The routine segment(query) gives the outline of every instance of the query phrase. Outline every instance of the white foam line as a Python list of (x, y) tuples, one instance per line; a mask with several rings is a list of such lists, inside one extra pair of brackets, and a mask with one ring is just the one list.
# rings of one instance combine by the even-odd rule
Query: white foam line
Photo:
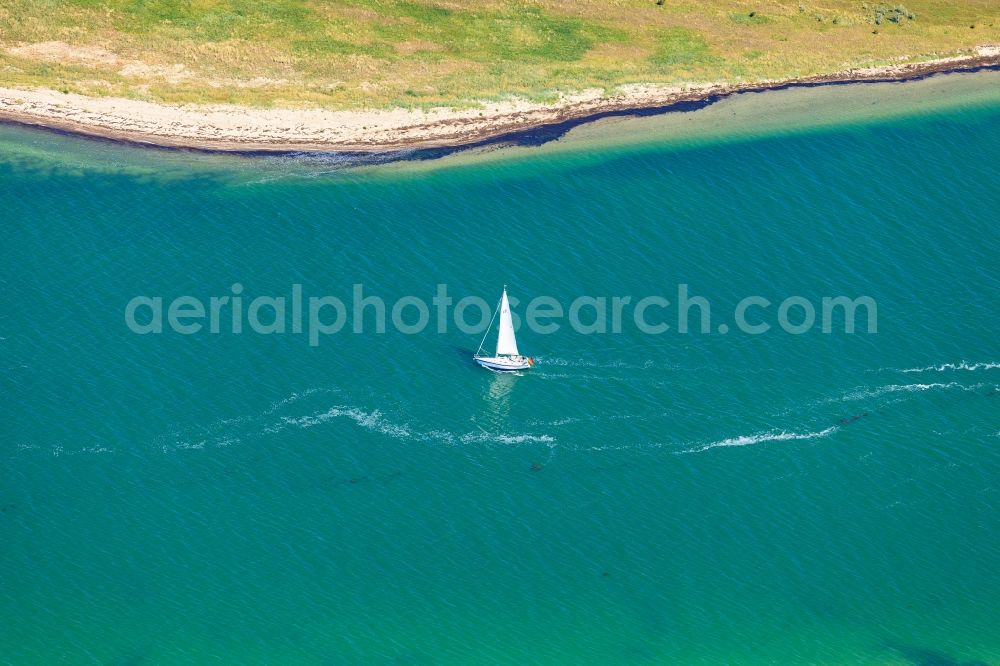
[(272, 433), (289, 426), (307, 428), (322, 424), (334, 418), (345, 417), (362, 427), (399, 439), (418, 439), (428, 441), (437, 440), (452, 444), (496, 443), (510, 445), (541, 443), (551, 446), (555, 444), (555, 437), (543, 434), (493, 433), (485, 431), (460, 435), (445, 431), (437, 430), (421, 433), (412, 431), (409, 426), (392, 423), (383, 417), (380, 411), (367, 412), (356, 407), (336, 406), (323, 413), (300, 417), (283, 417), (280, 423), (265, 431)]
[(518, 434), (496, 433), (480, 432), (482, 433), (469, 433), (460, 437), (460, 441), (465, 444), (471, 443), (494, 442), (503, 444), (516, 445), (528, 443), (537, 443), (554, 444), (555, 440), (552, 436), (546, 435)]
[(581, 367), (611, 369), (644, 369), (652, 366), (652, 362), (648, 361), (642, 366), (631, 364), (621, 361), (606, 362), (604, 363), (579, 359), (567, 359), (555, 357), (538, 357), (537, 359), (541, 365), (564, 367)]
[(240, 425), (244, 423), (255, 421), (263, 417), (271, 415), (283, 407), (296, 402), (301, 399), (310, 395), (321, 391), (326, 392), (336, 392), (338, 389), (329, 389), (311, 388), (301, 392), (294, 392), (287, 397), (274, 402), (266, 409), (258, 414), (254, 415), (247, 415), (218, 420), (206, 428), (206, 431), (216, 431), (229, 426)]
[[(79, 449), (71, 450), (67, 450), (63, 445), (52, 445), (48, 450), (53, 457), (68, 456), (93, 455), (115, 453), (114, 449), (101, 445), (86, 446)], [(37, 445), (19, 445), (18, 451), (41, 450), (41, 447)]]
[(778, 432), (770, 432), (739, 436), (710, 443), (702, 446), (681, 451), (676, 453), (696, 453), (715, 448), (745, 446), (775, 441), (809, 440), (827, 437), (839, 428), (835, 426), (831, 426), (821, 431), (804, 433), (797, 433), (784, 431)]
[(451, 432), (438, 430), (434, 430), (426, 433), (422, 436), (422, 440), (437, 441), (443, 441), (449, 444), (454, 444), (456, 439), (455, 435)]
[(994, 362), (982, 362), (970, 363), (965, 360), (960, 363), (947, 363), (917, 368), (910, 368), (899, 370), (903, 373), (939, 372), (952, 371), (972, 371), (994, 369), (1000, 369), (1000, 363)]
[(395, 437), (402, 438), (407, 438), (411, 436), (411, 432), (407, 426), (394, 424), (383, 418), (379, 410), (367, 412), (354, 407), (336, 406), (323, 413), (295, 418), (291, 417), (282, 417), (282, 424), (296, 426), (302, 428), (309, 428), (326, 422), (333, 418), (346, 417), (353, 421), (361, 427)]
[(950, 382), (944, 383), (937, 382), (933, 383), (903, 384), (895, 384), (872, 388), (858, 389), (842, 396), (840, 400), (858, 400), (877, 397), (892, 393), (901, 393), (920, 392), (935, 389), (959, 389), (965, 391), (976, 391), (988, 385), (983, 383), (967, 385), (956, 382)]
[[(244, 436), (252, 437), (254, 433), (238, 432), (244, 426), (259, 427), (266, 422), (265, 419), (286, 406), (297, 402), (305, 397), (318, 393), (337, 393), (340, 389), (332, 388), (308, 388), (271, 403), (264, 411), (254, 414), (219, 419), (205, 426), (190, 426), (172, 433), (159, 436), (153, 442), (159, 444), (164, 452), (174, 449), (201, 449), (209, 445), (218, 448), (222, 448), (238, 444)], [(262, 427), (256, 434), (276, 432), (284, 427), (281, 423), (275, 426)], [(166, 443), (171, 439), (173, 443)], [(194, 439), (198, 441), (187, 441)]]
[(112, 453), (112, 450), (106, 447), (98, 445), (99, 446), (95, 446), (85, 447), (79, 450), (78, 453), (83, 454), (95, 454)]

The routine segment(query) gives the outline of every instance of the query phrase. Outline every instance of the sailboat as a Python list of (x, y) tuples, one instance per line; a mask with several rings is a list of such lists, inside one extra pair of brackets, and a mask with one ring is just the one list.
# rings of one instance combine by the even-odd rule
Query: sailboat
[[(528, 369), (534, 365), (534, 358), (522, 356), (518, 350), (515, 336), (506, 288), (504, 285), (502, 296), (488, 328), (474, 357), (475, 362), (488, 369), (499, 372), (510, 372)], [(491, 357), (481, 355), (482, 349), (493, 323), (496, 318), (497, 312), (500, 312), (499, 329), (495, 355)]]

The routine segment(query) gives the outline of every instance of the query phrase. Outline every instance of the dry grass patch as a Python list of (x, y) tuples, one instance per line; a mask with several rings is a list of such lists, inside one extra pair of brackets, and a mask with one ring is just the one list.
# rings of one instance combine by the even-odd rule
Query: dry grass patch
[(993, 0), (914, 0), (899, 14), (895, 4), (839, 0), (793, 2), (710, 0), (627, 0), (268, 0), (0, 0), (0, 71), (7, 86), (42, 86), (92, 94), (116, 94), (173, 102), (229, 102), (257, 105), (287, 104), (347, 108), (401, 105), (469, 104), (473, 100), (519, 95), (539, 100), (590, 87), (613, 88), (621, 84), (754, 80), (825, 73), (857, 66), (927, 58), (1000, 41), (1000, 6)]

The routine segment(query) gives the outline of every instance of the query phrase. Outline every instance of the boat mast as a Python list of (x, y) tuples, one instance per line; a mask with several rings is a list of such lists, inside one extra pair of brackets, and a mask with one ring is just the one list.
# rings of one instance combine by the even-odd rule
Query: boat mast
[[(485, 333), (477, 350), (475, 356), (479, 356), (486, 339), (492, 326), (493, 321), (495, 320), (497, 312), (499, 311), (502, 300), (502, 295), (501, 299), (498, 303)], [(504, 294), (506, 290), (506, 285), (504, 285)]]

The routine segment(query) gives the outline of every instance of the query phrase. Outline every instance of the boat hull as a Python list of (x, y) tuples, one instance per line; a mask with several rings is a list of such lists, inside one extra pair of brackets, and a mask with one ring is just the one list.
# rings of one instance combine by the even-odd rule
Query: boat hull
[(476, 363), (485, 368), (498, 372), (513, 372), (529, 369), (532, 365), (527, 358), (521, 357), (480, 357), (476, 356), (474, 359)]

